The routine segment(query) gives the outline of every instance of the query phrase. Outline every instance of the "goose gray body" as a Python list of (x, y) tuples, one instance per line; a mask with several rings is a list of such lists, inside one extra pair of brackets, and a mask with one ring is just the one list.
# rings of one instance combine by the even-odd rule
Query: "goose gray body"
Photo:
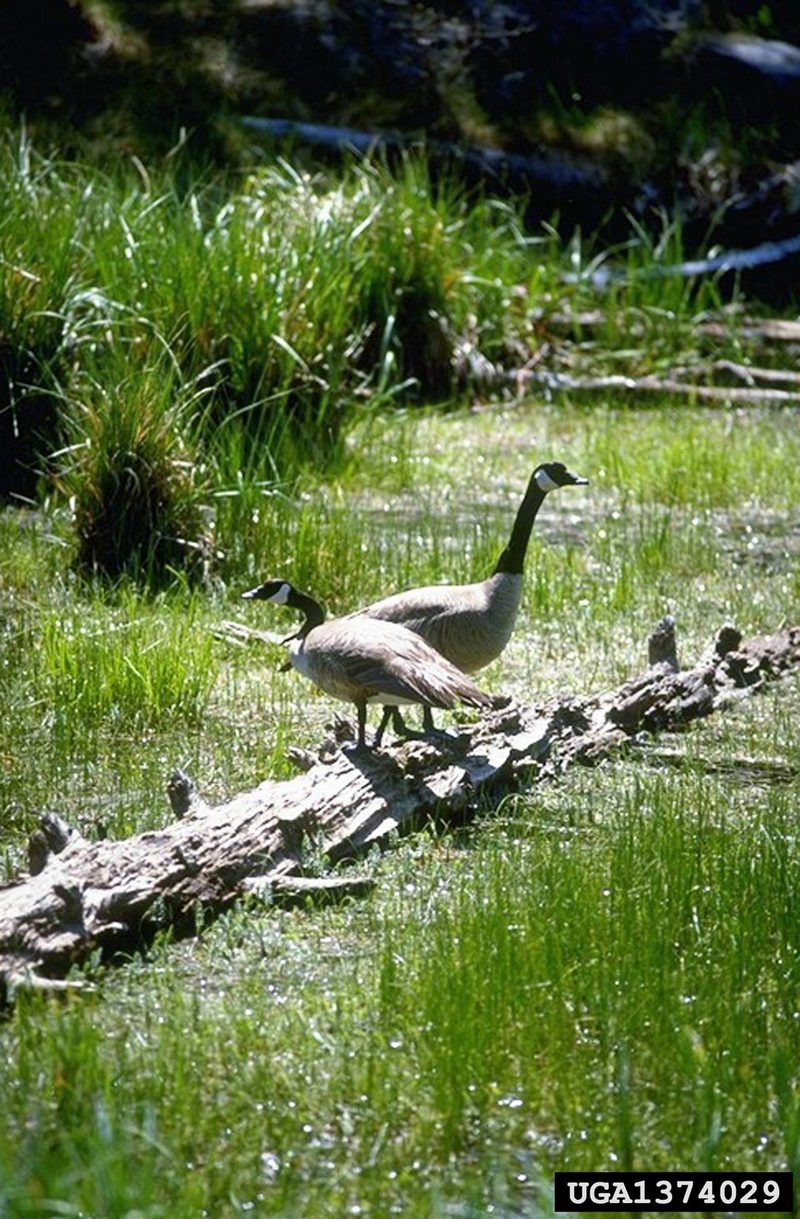
[(401, 625), (414, 632), (463, 672), (472, 673), (488, 665), (502, 653), (512, 634), (521, 600), (524, 563), (533, 523), (546, 495), (560, 486), (585, 484), (588, 480), (570, 473), (563, 464), (550, 462), (537, 466), (533, 472), (516, 516), (508, 544), (503, 551), (492, 575), (479, 583), (422, 587), (386, 597), (356, 612), (365, 617)]
[(484, 581), (463, 585), (428, 586), (387, 597), (360, 611), (370, 621), (381, 621), (401, 625), (418, 636), (464, 673), (472, 673), (486, 666), (499, 656), (511, 637), (521, 601), (523, 576), (519, 573), (495, 573)]
[[(419, 635), (396, 623), (356, 616), (325, 621), (323, 611), (317, 602), (285, 581), (271, 580), (243, 594), (243, 598), (267, 600), (297, 608), (306, 615), (305, 622), (296, 635), (286, 641), (291, 665), (332, 697), (355, 704), (358, 710), (360, 747), (365, 744), (364, 733), (367, 706), (376, 703), (390, 709), (399, 705), (418, 704), (427, 707), (451, 708), (460, 703), (478, 707), (490, 705), (491, 700), (468, 677), (436, 651)], [(388, 718), (386, 712), (375, 740), (379, 743)]]

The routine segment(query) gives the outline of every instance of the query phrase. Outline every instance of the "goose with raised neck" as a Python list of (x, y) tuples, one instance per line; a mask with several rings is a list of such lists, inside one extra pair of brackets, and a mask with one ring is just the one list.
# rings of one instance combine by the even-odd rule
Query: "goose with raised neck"
[(500, 655), (511, 637), (521, 600), (524, 564), (534, 522), (547, 494), (560, 487), (588, 484), (588, 479), (571, 473), (562, 462), (545, 462), (534, 469), (516, 515), (508, 542), (500, 555), (491, 576), (479, 582), (460, 585), (436, 585), (412, 589), (386, 597), (355, 613), (369, 618), (402, 625), (420, 636), (438, 652), (464, 673), (479, 671)]

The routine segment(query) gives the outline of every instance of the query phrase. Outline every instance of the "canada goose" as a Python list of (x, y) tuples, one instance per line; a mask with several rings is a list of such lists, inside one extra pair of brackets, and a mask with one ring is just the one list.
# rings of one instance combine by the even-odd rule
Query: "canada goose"
[[(413, 589), (384, 598), (355, 613), (372, 619), (400, 624), (420, 636), (438, 652), (463, 672), (472, 673), (484, 667), (499, 656), (510, 639), (521, 600), (523, 567), (533, 523), (546, 495), (560, 486), (588, 484), (588, 479), (573, 474), (560, 462), (546, 462), (534, 469), (516, 516), (508, 543), (500, 556), (492, 574), (482, 582), (460, 585), (439, 585)], [(423, 708), (424, 727), (429, 731), (433, 726), (430, 709)], [(395, 713), (395, 726), (401, 726), (399, 714)]]
[(296, 609), (304, 614), (304, 622), (298, 631), (283, 641), (289, 644), (290, 664), (333, 697), (356, 704), (358, 719), (357, 748), (365, 747), (366, 708), (369, 703), (381, 703), (384, 707), (384, 714), (375, 738), (375, 747), (380, 744), (387, 723), (396, 705), (409, 703), (448, 708), (460, 702), (478, 707), (491, 705), (491, 699), (468, 678), (433, 649), (418, 635), (395, 623), (363, 618), (325, 619), (324, 611), (319, 603), (284, 580), (272, 579), (242, 594), (243, 599), (259, 599)]

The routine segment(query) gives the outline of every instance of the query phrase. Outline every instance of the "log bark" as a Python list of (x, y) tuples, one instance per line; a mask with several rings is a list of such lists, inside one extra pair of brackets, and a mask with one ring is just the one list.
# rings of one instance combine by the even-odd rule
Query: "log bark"
[(607, 169), (590, 158), (562, 150), (543, 149), (532, 153), (516, 153), (501, 149), (419, 137), (398, 131), (371, 131), (284, 119), (242, 115), (238, 121), (243, 128), (275, 140), (291, 139), (320, 150), (340, 155), (354, 151), (366, 156), (377, 152), (390, 157), (406, 150), (423, 150), (430, 164), (450, 170), (456, 168), (468, 183), (488, 184), (527, 198), (529, 214), (545, 218), (558, 211), (562, 223), (571, 227), (582, 220), (594, 223), (614, 205), (625, 202), (626, 195), (621, 185)]
[(605, 392), (609, 390), (628, 392), (636, 394), (647, 393), (666, 394), (685, 397), (695, 401), (734, 402), (748, 405), (789, 406), (800, 406), (800, 390), (786, 390), (753, 385), (743, 386), (720, 386), (686, 382), (675, 376), (659, 376), (650, 374), (638, 377), (619, 375), (607, 375), (579, 377), (554, 372), (521, 370), (505, 377), (507, 381), (513, 379), (515, 388), (529, 390), (532, 386), (551, 392)]
[[(749, 406), (795, 407), (800, 405), (800, 381), (794, 373), (777, 370), (747, 369), (727, 361), (719, 361), (708, 367), (699, 366), (695, 369), (676, 368), (666, 376), (650, 374), (634, 377), (619, 374), (588, 376), (574, 376), (567, 373), (534, 368), (532, 361), (526, 366), (510, 369), (490, 363), (479, 351), (471, 350), (458, 353), (456, 376), (461, 385), (488, 394), (511, 390), (517, 396), (529, 394), (533, 388), (551, 395), (560, 393), (583, 394), (614, 392), (636, 395), (649, 393), (687, 398), (691, 401), (708, 401), (720, 403), (737, 403)], [(713, 375), (723, 373), (747, 382), (743, 385), (716, 385), (683, 379), (688, 376)], [(780, 383), (798, 386), (790, 390), (773, 387)]]
[(276, 902), (364, 893), (370, 880), (303, 877), (304, 856), (311, 842), (316, 860), (351, 861), (394, 832), (405, 832), (428, 818), (461, 821), (480, 801), (496, 800), (509, 790), (554, 779), (573, 764), (596, 762), (640, 734), (678, 728), (750, 694), (800, 664), (800, 625), (744, 642), (734, 626), (722, 626), (708, 652), (689, 668), (679, 668), (673, 621), (667, 617), (650, 637), (647, 668), (618, 688), (597, 694), (563, 696), (539, 705), (517, 705), (508, 701), (450, 735), (397, 742), (372, 755), (344, 753), (335, 738), (325, 741), (316, 754), (300, 753), (305, 772), (289, 780), (267, 781), (215, 808), (202, 801), (190, 779), (178, 772), (170, 780), (168, 792), (175, 821), (124, 840), (87, 842), (54, 813), (44, 813), (30, 841), (28, 873), (0, 889), (0, 1000), (6, 1002), (20, 985), (64, 985), (58, 980), (95, 950), (130, 950), (155, 928), (195, 919), (199, 909), (211, 914), (253, 893)]
[[(800, 344), (800, 322), (791, 319), (754, 317), (745, 315), (732, 314), (727, 317), (698, 322), (694, 328), (697, 333), (710, 339), (728, 341), (734, 332), (738, 338), (762, 344), (775, 343)], [(557, 312), (541, 316), (541, 322), (544, 328), (560, 334), (570, 334), (576, 330), (593, 333), (608, 323), (607, 313), (600, 308), (574, 312)], [(627, 324), (627, 333), (635, 338), (645, 334), (645, 324), (632, 316)]]

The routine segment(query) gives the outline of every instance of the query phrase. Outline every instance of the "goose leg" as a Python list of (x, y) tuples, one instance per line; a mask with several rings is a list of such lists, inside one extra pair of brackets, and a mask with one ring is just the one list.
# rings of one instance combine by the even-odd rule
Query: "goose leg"
[(431, 708), (423, 703), (422, 707), (423, 723), (423, 730), (422, 735), (409, 727), (397, 706), (388, 706), (384, 707), (383, 717), (375, 739), (375, 744), (379, 745), (388, 722), (391, 720), (393, 731), (397, 736), (414, 737), (437, 732), (433, 719)]
[(382, 717), (374, 738), (373, 744), (375, 748), (379, 748), (382, 742), (384, 732), (390, 720), (394, 723), (394, 717), (392, 713), (395, 709), (389, 706), (384, 706)]
[(382, 718), (374, 738), (374, 747), (380, 747), (386, 727), (391, 723), (394, 734), (399, 737), (414, 737), (419, 735), (407, 725), (398, 706), (383, 706), (383, 713)]
[[(399, 736), (411, 737), (420, 735), (409, 728), (402, 716), (398, 707), (385, 705), (382, 712), (382, 717), (374, 737), (373, 745), (376, 749), (381, 746), (384, 734), (390, 723), (395, 734)], [(434, 723), (431, 708), (424, 704), (422, 708), (423, 718), (423, 734), (435, 734), (439, 732)], [(361, 718), (362, 708), (359, 706), (359, 729), (358, 748), (363, 745)], [(363, 708), (364, 716), (366, 716), (366, 708)]]
[(365, 730), (366, 728), (366, 703), (357, 703), (358, 728), (356, 748), (360, 750), (366, 748)]
[(342, 752), (346, 754), (355, 754), (360, 753), (366, 750), (366, 738), (365, 734), (367, 709), (365, 703), (356, 703), (357, 719), (357, 738), (355, 742), (349, 741), (344, 742), (341, 746)]

